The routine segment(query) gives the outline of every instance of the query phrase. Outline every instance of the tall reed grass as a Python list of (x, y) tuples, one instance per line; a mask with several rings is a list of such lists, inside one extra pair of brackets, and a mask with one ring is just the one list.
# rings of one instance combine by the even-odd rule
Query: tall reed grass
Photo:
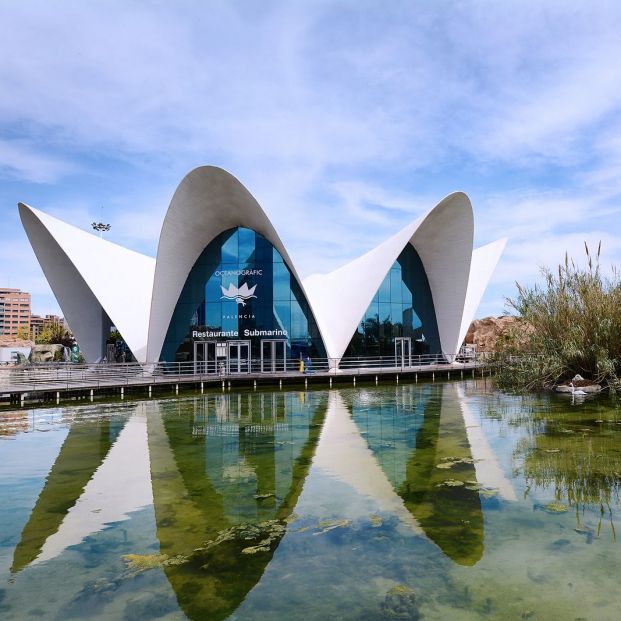
[(531, 287), (517, 286), (517, 297), (507, 300), (507, 305), (521, 320), (505, 342), (503, 350), (497, 353), (496, 360), (499, 364), (499, 384), (506, 388), (536, 390), (551, 387), (578, 374), (614, 389), (620, 388), (619, 381), (621, 374), (621, 281), (619, 269), (613, 266), (610, 276), (603, 276), (600, 266), (601, 241), (594, 256), (585, 242), (586, 266), (578, 266), (566, 254), (564, 263), (555, 270), (542, 268), (543, 283)]

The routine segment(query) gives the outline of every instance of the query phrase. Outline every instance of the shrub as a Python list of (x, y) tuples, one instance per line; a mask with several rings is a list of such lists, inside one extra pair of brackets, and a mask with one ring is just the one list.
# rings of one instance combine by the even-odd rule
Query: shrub
[(499, 381), (501, 386), (519, 389), (532, 389), (549, 388), (578, 374), (613, 388), (618, 387), (618, 378), (621, 373), (621, 282), (619, 271), (613, 267), (611, 277), (603, 276), (600, 269), (601, 242), (594, 258), (585, 242), (587, 267), (579, 267), (566, 254), (564, 263), (555, 270), (542, 268), (543, 284), (530, 287), (517, 286), (517, 297), (506, 301), (522, 320), (518, 325), (522, 328), (497, 356), (500, 363)]
[(74, 340), (68, 331), (67, 331), (62, 323), (54, 322), (50, 322), (44, 326), (34, 341), (38, 344), (60, 344), (66, 346), (71, 346)]

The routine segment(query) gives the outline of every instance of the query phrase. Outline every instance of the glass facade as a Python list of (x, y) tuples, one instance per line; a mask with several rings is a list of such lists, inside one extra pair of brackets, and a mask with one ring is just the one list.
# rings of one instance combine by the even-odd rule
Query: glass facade
[(441, 349), (434, 306), (429, 284), (421, 259), (412, 245), (408, 244), (391, 268), (377, 291), (348, 346), (344, 356), (396, 356), (395, 339), (409, 339), (410, 351), (412, 355), (441, 353)]
[(236, 228), (221, 233), (204, 250), (189, 273), (173, 314), (165, 339), (160, 359), (164, 361), (194, 361), (195, 343), (210, 341), (249, 341), (252, 359), (261, 358), (261, 342), (270, 340), (285, 341), (287, 359), (326, 356), (316, 323), (300, 287), (279, 253), (263, 236), (248, 228)]

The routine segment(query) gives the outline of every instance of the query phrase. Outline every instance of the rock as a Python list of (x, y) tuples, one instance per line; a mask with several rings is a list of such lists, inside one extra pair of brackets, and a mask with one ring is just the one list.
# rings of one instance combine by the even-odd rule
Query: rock
[(30, 358), (32, 363), (50, 362), (62, 360), (62, 358), (64, 351), (64, 346), (59, 344), (39, 344), (32, 347)]
[(388, 591), (381, 605), (382, 616), (387, 619), (407, 619), (413, 621), (420, 619), (420, 614), (414, 590), (403, 584), (397, 584)]
[(510, 333), (523, 326), (518, 318), (511, 316), (502, 316), (498, 317), (489, 317), (474, 320), (470, 325), (464, 342), (467, 346), (474, 345), (477, 352), (493, 352), (498, 350), (503, 342), (509, 337)]

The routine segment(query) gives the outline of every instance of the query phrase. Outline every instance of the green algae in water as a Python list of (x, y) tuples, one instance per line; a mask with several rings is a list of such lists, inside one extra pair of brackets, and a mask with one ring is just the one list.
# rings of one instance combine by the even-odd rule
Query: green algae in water
[(318, 525), (319, 530), (312, 534), (316, 535), (321, 535), (338, 528), (346, 528), (352, 525), (352, 519), (327, 519), (319, 521), (317, 527)]
[(133, 554), (127, 554), (122, 556), (122, 559), (126, 562), (130, 575), (136, 575), (140, 573), (151, 569), (163, 567), (164, 562), (168, 560), (168, 556), (160, 554), (149, 555)]
[(551, 502), (546, 504), (542, 508), (547, 512), (553, 514), (565, 513), (569, 511), (569, 506), (563, 503), (559, 502)]

